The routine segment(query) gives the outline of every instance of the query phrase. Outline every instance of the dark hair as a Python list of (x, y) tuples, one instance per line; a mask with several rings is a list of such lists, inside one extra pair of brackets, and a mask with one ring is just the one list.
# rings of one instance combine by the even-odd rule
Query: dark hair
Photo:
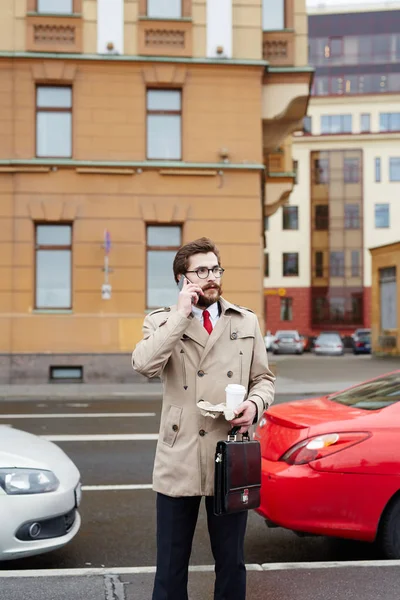
[(188, 269), (189, 258), (193, 255), (198, 254), (205, 254), (211, 252), (217, 256), (219, 266), (220, 264), (220, 253), (214, 242), (208, 238), (203, 237), (182, 246), (178, 251), (175, 257), (173, 265), (173, 269), (175, 281), (178, 282), (179, 278), (179, 275), (186, 273)]

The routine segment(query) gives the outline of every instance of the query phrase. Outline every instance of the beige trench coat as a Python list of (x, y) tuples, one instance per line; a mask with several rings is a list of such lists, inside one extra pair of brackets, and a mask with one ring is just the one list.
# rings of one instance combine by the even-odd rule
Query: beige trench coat
[(214, 455), (217, 442), (225, 438), (231, 426), (222, 414), (216, 419), (202, 416), (196, 405), (201, 399), (216, 404), (225, 401), (225, 386), (231, 383), (242, 384), (248, 388), (248, 398), (257, 403), (259, 419), (265, 409), (273, 402), (275, 378), (268, 367), (267, 353), (256, 315), (252, 312), (220, 299), (221, 314), (210, 336), (198, 320), (191, 315), (187, 318), (177, 311), (176, 306), (163, 308), (146, 316), (143, 327), (144, 339), (137, 344), (132, 356), (132, 365), (135, 370), (148, 377), (160, 377), (163, 382), (163, 402), (159, 437), (156, 453), (153, 476), (153, 490), (169, 496), (209, 496), (214, 494)]

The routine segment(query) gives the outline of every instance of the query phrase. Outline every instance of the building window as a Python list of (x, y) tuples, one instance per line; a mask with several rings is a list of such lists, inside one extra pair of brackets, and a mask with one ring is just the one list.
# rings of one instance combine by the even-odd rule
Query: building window
[(293, 317), (293, 305), (292, 298), (288, 297), (282, 297), (280, 300), (280, 320), (283, 321), (292, 321)]
[(299, 276), (299, 253), (283, 253), (283, 276)]
[(360, 129), (361, 133), (365, 133), (370, 132), (370, 114), (368, 113), (363, 113), (365, 114), (361, 114), (360, 121)]
[(265, 216), (267, 217), (264, 217), (264, 230), (267, 231), (269, 230), (269, 217)]
[(305, 116), (303, 119), (303, 133), (306, 134), (311, 135), (312, 133), (312, 117), (310, 116)]
[(345, 216), (344, 223), (345, 229), (360, 229), (360, 204), (345, 204)]
[(378, 157), (376, 157), (375, 160), (375, 181), (377, 182), (381, 182), (381, 159)]
[(381, 331), (393, 330), (397, 330), (397, 280), (396, 267), (385, 268), (379, 269), (380, 295), (380, 305), (381, 327)]
[(182, 17), (182, 0), (147, 0), (147, 16), (151, 18), (165, 19), (166, 18), (178, 19)]
[(330, 277), (344, 277), (344, 252), (332, 251), (330, 254)]
[(181, 122), (182, 118), (181, 109), (181, 91), (175, 90), (159, 90), (149, 89), (147, 92), (147, 159), (174, 160), (181, 160)]
[(331, 134), (352, 133), (352, 114), (345, 114), (343, 115), (321, 115), (321, 134)]
[(176, 303), (178, 291), (173, 276), (173, 262), (175, 255), (181, 244), (181, 227), (176, 225), (172, 226), (167, 226), (149, 225), (147, 228), (147, 308), (157, 308), (161, 306), (167, 306)]
[(35, 270), (36, 274), (35, 293), (35, 307), (39, 309), (70, 309), (72, 304), (72, 230), (71, 225), (59, 224), (38, 224), (35, 231), (36, 243), (36, 251)]
[(37, 0), (37, 13), (54, 14), (73, 14), (73, 0)]
[(266, 31), (277, 30), (281, 30), (285, 28), (285, 0), (262, 0), (262, 14), (263, 30)]
[(264, 277), (269, 277), (269, 255), (270, 254), (266, 253), (264, 255)]
[(315, 229), (320, 231), (324, 230), (328, 230), (329, 226), (329, 205), (315, 205)]
[(323, 268), (323, 253), (322, 251), (319, 251), (315, 252), (315, 277), (320, 278), (324, 277)]
[(380, 113), (380, 131), (383, 132), (396, 131), (400, 131), (400, 112), (398, 113)]
[(400, 180), (400, 158), (396, 157), (392, 157), (390, 158), (389, 167), (389, 180), (392, 182), (399, 182)]
[(71, 87), (38, 86), (36, 90), (36, 155), (39, 157), (72, 157), (72, 91)]
[(327, 184), (329, 181), (329, 159), (314, 159), (314, 180), (315, 184)]
[(298, 230), (298, 207), (294, 206), (284, 206), (282, 211), (283, 219), (283, 224), (282, 226), (284, 230)]
[(389, 204), (375, 204), (375, 228), (386, 228), (390, 227), (390, 221)]
[(330, 321), (333, 323), (343, 323), (345, 319), (345, 305), (346, 303), (345, 298), (339, 297), (329, 297), (329, 303)]
[(344, 158), (344, 183), (359, 183), (360, 179), (360, 162), (358, 158)]
[(83, 366), (50, 366), (49, 373), (49, 378), (50, 382), (63, 383), (83, 383)]
[(299, 163), (297, 160), (293, 160), (293, 170), (295, 175), (294, 182), (296, 186), (299, 182)]
[(351, 253), (351, 276), (354, 277), (359, 277), (360, 275), (360, 251), (358, 250), (353, 250)]

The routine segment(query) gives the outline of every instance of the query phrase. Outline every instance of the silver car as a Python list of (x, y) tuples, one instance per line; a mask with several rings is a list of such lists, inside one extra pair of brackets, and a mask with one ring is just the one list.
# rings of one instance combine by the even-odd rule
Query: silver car
[(314, 351), (316, 355), (323, 355), (340, 356), (344, 354), (344, 345), (342, 340), (339, 334), (335, 333), (321, 333), (316, 339), (314, 345)]
[(283, 353), (294, 354), (302, 354), (304, 350), (303, 344), (300, 337), (298, 331), (294, 330), (278, 330), (275, 335), (274, 339), (272, 343), (272, 348), (273, 354), (279, 354)]
[(0, 425), (0, 513), (1, 517), (0, 540), (0, 561), (15, 559), (39, 554), (62, 547), (76, 535), (80, 528), (81, 520), (78, 512), (81, 496), (80, 473), (74, 464), (59, 447), (52, 443), (29, 433)]

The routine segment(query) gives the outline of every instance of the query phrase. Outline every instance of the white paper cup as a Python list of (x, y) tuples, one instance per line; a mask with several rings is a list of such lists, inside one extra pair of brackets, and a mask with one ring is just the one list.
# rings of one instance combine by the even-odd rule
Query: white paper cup
[(230, 384), (225, 388), (226, 396), (226, 406), (234, 410), (244, 401), (247, 391), (245, 387), (241, 385), (237, 384)]

